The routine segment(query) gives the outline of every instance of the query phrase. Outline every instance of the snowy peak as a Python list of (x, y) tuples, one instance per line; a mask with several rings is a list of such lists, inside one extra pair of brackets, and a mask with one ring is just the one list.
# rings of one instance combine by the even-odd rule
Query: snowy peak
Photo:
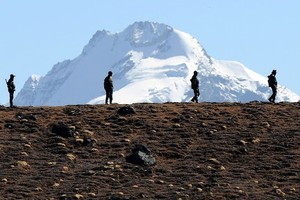
[[(15, 101), (16, 105), (46, 105), (50, 106), (93, 103), (92, 104), (104, 103), (105, 93), (103, 86), (103, 80), (106, 76), (108, 71), (113, 71), (114, 89), (114, 102), (119, 103), (158, 102), (189, 102), (193, 94), (190, 85), (190, 79), (195, 70), (199, 72), (198, 77), (200, 81), (200, 101), (233, 101), (244, 102), (256, 100), (265, 101), (270, 95), (271, 91), (267, 85), (266, 77), (260, 75), (240, 63), (233, 61), (221, 61), (208, 56), (205, 50), (193, 36), (164, 24), (149, 22), (135, 22), (119, 33), (111, 33), (105, 30), (97, 31), (83, 49), (82, 54), (71, 60), (66, 60), (55, 65), (44, 77), (35, 79), (31, 77), (17, 96)], [(277, 101), (299, 101), (300, 97), (283, 86), (279, 86)]]
[(169, 36), (170, 32), (174, 31), (172, 27), (162, 24), (158, 23), (144, 22), (136, 22), (124, 30), (122, 35), (124, 35), (125, 39), (129, 41), (132, 46), (136, 47), (140, 47), (149, 46), (159, 42), (163, 40)]
[(88, 51), (94, 47), (103, 40), (107, 37), (112, 35), (111, 33), (105, 30), (101, 30), (103, 31), (97, 31), (90, 40), (88, 44), (83, 48), (82, 54), (86, 54)]

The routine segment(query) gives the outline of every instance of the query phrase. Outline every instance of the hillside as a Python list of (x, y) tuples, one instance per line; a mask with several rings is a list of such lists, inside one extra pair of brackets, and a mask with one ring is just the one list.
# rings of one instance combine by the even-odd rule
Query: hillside
[[(0, 199), (107, 199), (114, 200), (137, 199), (298, 199), (300, 195), (300, 103), (281, 103), (275, 104), (252, 102), (247, 104), (233, 103), (207, 103), (193, 104), (189, 103), (135, 104), (130, 105), (136, 113), (128, 115), (119, 115), (118, 110), (125, 105), (83, 105), (59, 107), (20, 107), (12, 109), (0, 107)], [(126, 158), (137, 144), (142, 144), (150, 150), (156, 161), (154, 165), (131, 164)]]

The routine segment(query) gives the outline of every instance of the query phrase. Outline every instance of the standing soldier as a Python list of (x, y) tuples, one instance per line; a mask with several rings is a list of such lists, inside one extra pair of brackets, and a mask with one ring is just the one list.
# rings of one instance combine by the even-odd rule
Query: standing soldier
[(194, 71), (194, 74), (190, 80), (191, 82), (191, 88), (192, 88), (194, 92), (194, 97), (190, 100), (193, 102), (199, 103), (198, 102), (198, 97), (200, 96), (199, 85), (199, 81), (197, 77), (198, 73), (197, 71)]
[(269, 88), (270, 86), (272, 90), (272, 94), (271, 96), (268, 100), (273, 103), (275, 102), (275, 98), (277, 94), (277, 82), (276, 77), (277, 71), (275, 70), (273, 70), (271, 74), (268, 76), (268, 80)]
[(15, 106), (13, 106), (13, 101), (15, 89), (14, 79), (15, 75), (11, 74), (10, 77), (10, 79), (8, 81), (6, 80), (7, 85), (9, 94), (9, 98), (10, 106), (11, 108)]
[(104, 88), (106, 92), (106, 96), (105, 103), (108, 104), (108, 99), (110, 100), (110, 104), (112, 104), (113, 96), (113, 85), (112, 74), (114, 74), (110, 71), (109, 71), (107, 76), (104, 80)]

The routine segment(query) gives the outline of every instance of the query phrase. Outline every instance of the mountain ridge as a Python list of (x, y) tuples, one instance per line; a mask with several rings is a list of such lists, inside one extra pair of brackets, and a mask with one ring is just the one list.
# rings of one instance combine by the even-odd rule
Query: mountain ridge
[[(199, 101), (240, 101), (245, 102), (254, 100), (263, 101), (271, 94), (266, 82), (266, 78), (256, 73), (235, 61), (220, 61), (210, 57), (197, 40), (189, 34), (175, 29), (167, 25), (153, 22), (135, 22), (121, 32), (113, 34), (106, 30), (98, 31), (92, 37), (79, 56), (71, 60), (66, 60), (55, 65), (30, 91), (31, 84), (28, 80), (15, 99), (16, 105), (51, 105), (84, 104), (88, 103), (97, 104), (104, 102), (103, 80), (109, 70), (114, 72), (113, 78), (115, 83), (114, 100), (119, 103), (158, 102), (181, 102), (188, 101), (192, 96), (189, 80), (195, 70), (199, 71), (201, 96)], [(300, 97), (283, 87), (279, 86), (278, 101), (298, 101)]]

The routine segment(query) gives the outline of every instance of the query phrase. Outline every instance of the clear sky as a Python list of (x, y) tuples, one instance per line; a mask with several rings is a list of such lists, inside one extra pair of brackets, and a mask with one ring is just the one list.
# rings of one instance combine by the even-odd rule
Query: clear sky
[(205, 49), (209, 55), (217, 59), (238, 61), (262, 75), (267, 76), (273, 69), (277, 69), (277, 77), (279, 84), (283, 85), (300, 95), (299, 79), (300, 69), (298, 62), (300, 51), (300, 0), (294, 0), (25, 0), (0, 0), (0, 78), (2, 82), (0, 86), (0, 103), (8, 102), (8, 95), (4, 79), (9, 78), (10, 72), (16, 75), (15, 81), (18, 93), (30, 75), (35, 74), (45, 75), (51, 69), (53, 65), (64, 60), (76, 58), (96, 31), (105, 29), (113, 33), (120, 32), (129, 25), (137, 21), (150, 21), (164, 23), (176, 29), (189, 33), (194, 36)]

